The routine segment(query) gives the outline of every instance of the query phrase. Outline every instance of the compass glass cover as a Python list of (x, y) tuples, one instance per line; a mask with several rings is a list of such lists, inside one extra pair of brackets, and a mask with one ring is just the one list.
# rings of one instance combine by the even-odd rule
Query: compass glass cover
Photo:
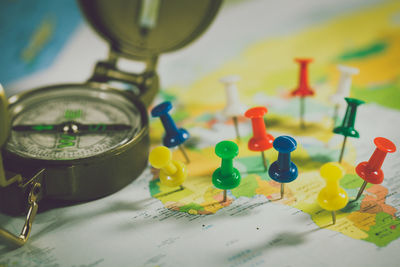
[(12, 121), (10, 137), (6, 145), (7, 150), (22, 157), (46, 160), (73, 160), (99, 156), (108, 151), (117, 149), (134, 138), (142, 128), (141, 113), (132, 101), (112, 90), (104, 90), (87, 87), (83, 86), (67, 86), (46, 90), (37, 90), (23, 96), (10, 106)]

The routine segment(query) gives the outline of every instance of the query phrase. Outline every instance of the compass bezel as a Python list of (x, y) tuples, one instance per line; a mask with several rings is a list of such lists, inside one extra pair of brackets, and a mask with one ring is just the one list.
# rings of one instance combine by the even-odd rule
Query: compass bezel
[(131, 139), (117, 147), (93, 156), (79, 159), (51, 160), (33, 158), (16, 154), (3, 147), (4, 162), (8, 170), (21, 174), (21, 169), (25, 171), (39, 170), (44, 168), (43, 178), (44, 182), (43, 190), (44, 198), (78, 201), (86, 201), (102, 197), (108, 195), (117, 191), (131, 182), (138, 177), (147, 166), (148, 152), (150, 146), (149, 133), (149, 127), (147, 111), (143, 103), (131, 92), (113, 88), (107, 84), (95, 83), (70, 83), (43, 87), (35, 89), (12, 96), (9, 100), (10, 104), (9, 109), (19, 102), (36, 94), (48, 91), (60, 90), (73, 87), (83, 87), (88, 90), (94, 90), (98, 92), (105, 92), (121, 96), (128, 100), (136, 107), (140, 114), (141, 118), (141, 128)]

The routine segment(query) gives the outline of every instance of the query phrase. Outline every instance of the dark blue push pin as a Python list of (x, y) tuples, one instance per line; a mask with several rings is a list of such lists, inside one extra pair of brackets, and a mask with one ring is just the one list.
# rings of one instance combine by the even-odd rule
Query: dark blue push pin
[(296, 149), (297, 145), (296, 140), (289, 136), (280, 136), (274, 140), (273, 145), (274, 149), (279, 152), (278, 156), (278, 160), (272, 163), (268, 171), (270, 177), (275, 181), (281, 183), (281, 199), (283, 199), (284, 191), (284, 184), (294, 181), (298, 175), (298, 171), (297, 167), (291, 160), (290, 153)]
[(174, 121), (168, 112), (172, 109), (172, 105), (170, 101), (166, 101), (158, 105), (152, 109), (151, 113), (152, 117), (160, 117), (162, 123), (165, 130), (165, 134), (163, 138), (163, 145), (169, 148), (178, 146), (186, 160), (188, 164), (190, 161), (184, 149), (181, 145), (188, 139), (190, 135), (185, 129), (181, 128), (178, 129)]

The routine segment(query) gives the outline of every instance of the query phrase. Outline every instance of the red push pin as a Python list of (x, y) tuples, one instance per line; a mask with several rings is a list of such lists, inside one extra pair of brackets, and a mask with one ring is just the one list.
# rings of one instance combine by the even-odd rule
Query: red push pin
[(364, 181), (359, 191), (355, 200), (354, 201), (358, 200), (362, 194), (367, 184), (368, 183), (377, 184), (381, 184), (384, 178), (384, 174), (381, 168), (387, 153), (392, 153), (396, 151), (396, 146), (389, 140), (385, 138), (381, 137), (376, 137), (374, 141), (376, 148), (374, 152), (370, 158), (368, 162), (362, 162), (358, 164), (356, 168), (356, 172)]
[(300, 98), (300, 124), (301, 128), (305, 128), (304, 119), (305, 107), (304, 98), (310, 96), (314, 95), (314, 91), (312, 89), (309, 85), (308, 80), (308, 64), (314, 60), (312, 59), (296, 59), (294, 60), (300, 64), (299, 87), (294, 90), (291, 93), (292, 96), (299, 96)]
[(248, 145), (249, 150), (254, 151), (261, 151), (262, 160), (264, 166), (266, 172), (268, 168), (265, 158), (264, 151), (269, 149), (273, 147), (274, 137), (267, 133), (265, 123), (263, 117), (268, 111), (266, 107), (259, 106), (261, 107), (256, 107), (248, 109), (245, 113), (246, 117), (251, 119), (253, 132), (253, 137), (249, 140)]

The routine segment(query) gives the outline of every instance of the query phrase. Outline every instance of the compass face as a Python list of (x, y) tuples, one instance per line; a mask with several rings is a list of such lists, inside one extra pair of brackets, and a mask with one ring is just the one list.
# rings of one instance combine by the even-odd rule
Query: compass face
[[(22, 97), (9, 107), (12, 118), (12, 127), (10, 137), (6, 145), (8, 151), (23, 157), (45, 160), (73, 160), (99, 156), (103, 153), (118, 148), (133, 139), (142, 128), (143, 123), (140, 112), (134, 104), (125, 97), (111, 90), (103, 90), (86, 87), (82, 85), (35, 91)], [(107, 125), (122, 125), (126, 128), (110, 131), (105, 131)], [(89, 127), (91, 131), (79, 132), (79, 127)], [(22, 128), (30, 126), (31, 130), (14, 130), (18, 127)], [(48, 131), (53, 128), (58, 130)]]

